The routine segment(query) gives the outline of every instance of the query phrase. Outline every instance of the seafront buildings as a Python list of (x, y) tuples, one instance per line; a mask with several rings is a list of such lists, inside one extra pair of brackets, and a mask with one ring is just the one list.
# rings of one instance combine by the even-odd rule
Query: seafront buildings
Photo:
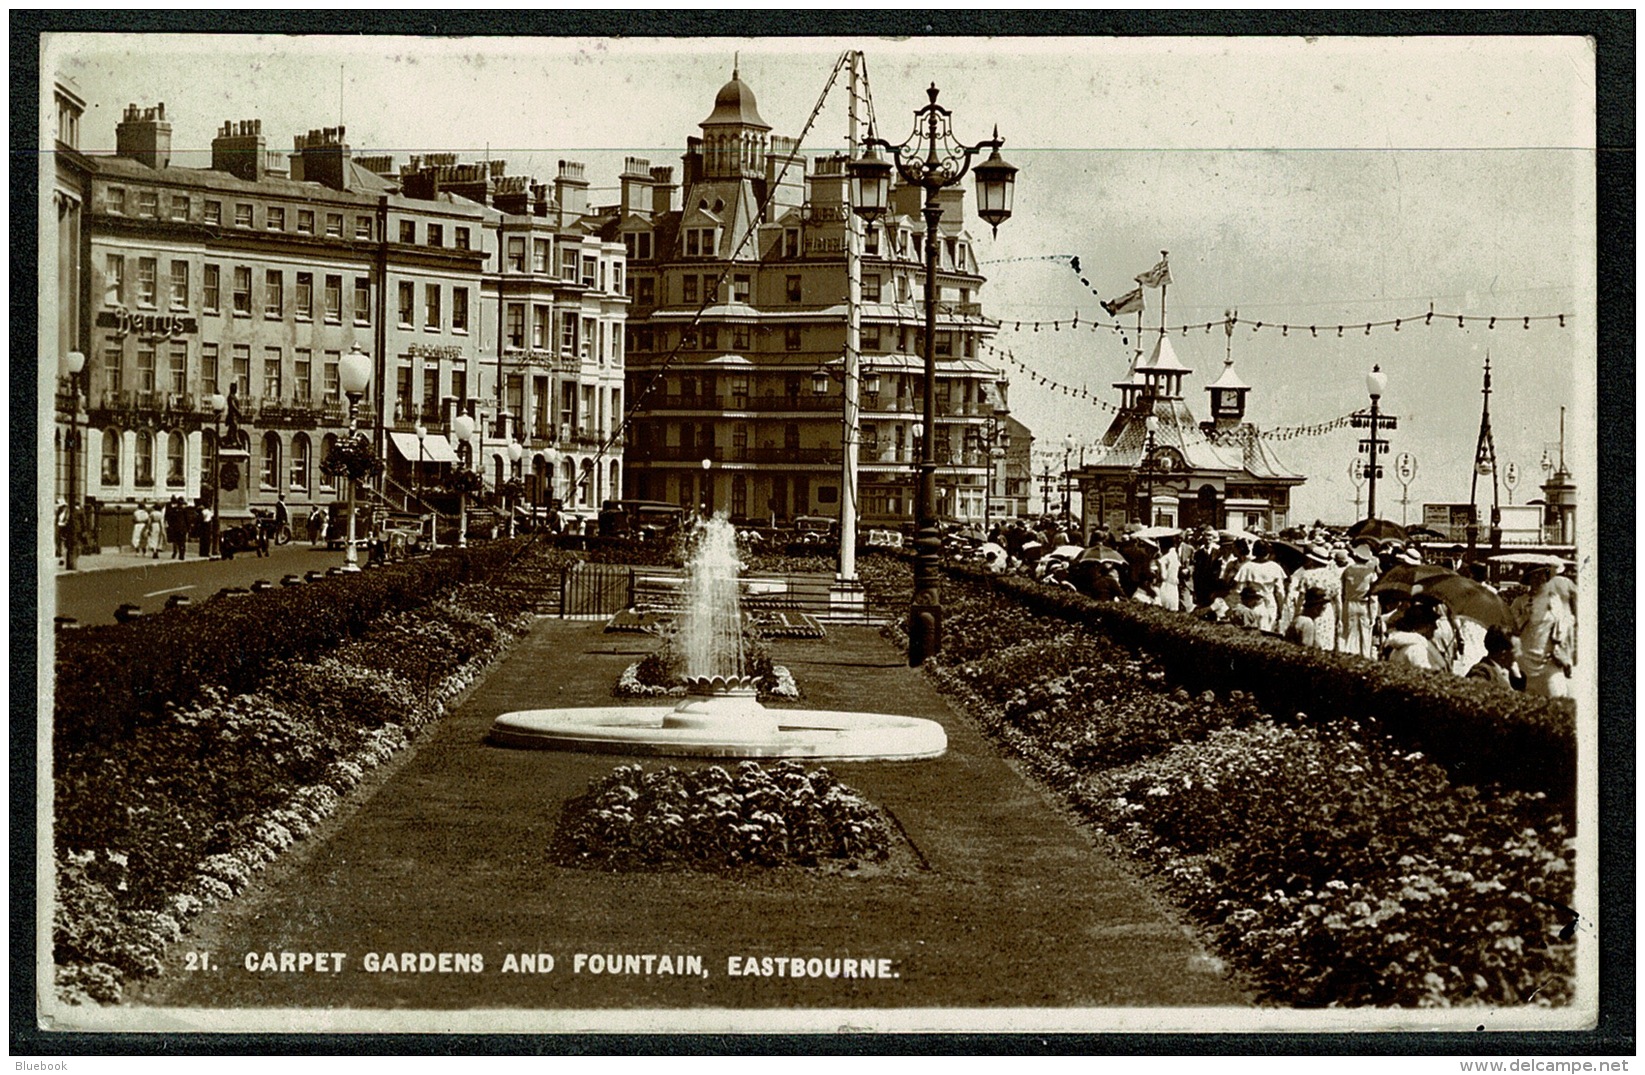
[[(283, 499), (294, 512), (338, 498), (340, 489), (318, 466), (349, 421), (339, 382), (340, 357), (356, 348), (372, 357), (373, 373), (357, 419), (387, 461), (384, 503), (417, 511), (419, 498), (434, 503), (440, 470), (458, 459), (480, 471), (491, 489), (520, 477), (528, 504), (592, 512), (621, 486), (620, 420), (623, 390), (624, 252), (590, 227), (579, 163), (563, 161), (552, 192), (494, 161), (460, 166), (452, 156), (416, 157), (399, 168), (389, 156), (354, 157), (341, 127), (296, 134), (290, 156), (270, 151), (258, 120), (226, 120), (212, 139), (209, 167), (182, 167), (171, 159), (172, 120), (164, 105), (125, 108), (113, 155), (88, 155), (76, 142), (84, 103), (66, 82), (59, 87), (56, 168), (56, 346), (86, 355), (75, 425), (82, 431), (74, 485), (100, 521), (101, 544), (117, 544), (123, 517), (138, 504), (208, 493), (219, 440), (233, 434), (249, 457), (246, 478), (253, 507)], [(56, 485), (59, 496), (71, 496), (66, 455), (67, 381), (59, 381)], [(451, 445), (451, 421), (460, 412), (477, 420), (470, 441)], [(218, 395), (233, 400), (219, 412), (211, 402)]]
[[(734, 521), (769, 522), (840, 514), (843, 407), (841, 368), (847, 337), (849, 182), (844, 156), (806, 157), (793, 139), (774, 134), (758, 110), (753, 90), (733, 73), (686, 144), (676, 202), (674, 169), (631, 157), (621, 173), (621, 203), (609, 210), (604, 234), (621, 240), (629, 260), (628, 389), (633, 408), (627, 492), (634, 497), (726, 511)], [(892, 214), (866, 230), (861, 268), (861, 392), (858, 517), (864, 526), (899, 525), (912, 519), (922, 390), (924, 236), (917, 188), (895, 189)], [(949, 519), (981, 520), (990, 471), (989, 438), (1005, 400), (1002, 373), (978, 356), (998, 326), (983, 314), (981, 276), (964, 216), (964, 190), (945, 191), (939, 266), (940, 305), (936, 341), (938, 512)]]

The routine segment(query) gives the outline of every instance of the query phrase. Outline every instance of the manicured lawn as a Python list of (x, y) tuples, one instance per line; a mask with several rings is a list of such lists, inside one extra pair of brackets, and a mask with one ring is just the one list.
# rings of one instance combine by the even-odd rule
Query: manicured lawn
[[(651, 649), (650, 639), (602, 634), (598, 625), (544, 620), (461, 706), (428, 733), (359, 806), (326, 833), (301, 845), (230, 905), (204, 917), (168, 958), (168, 971), (134, 995), (136, 1003), (168, 1006), (301, 1008), (1062, 1007), (1246, 1004), (1151, 892), (1101, 854), (870, 628), (831, 628), (827, 640), (775, 643), (773, 656), (796, 674), (806, 708), (868, 709), (938, 719), (949, 731), (949, 752), (928, 762), (831, 765), (839, 777), (892, 814), (907, 837), (887, 864), (857, 870), (615, 874), (553, 866), (545, 853), (560, 806), (623, 758), (494, 748), (483, 739), (495, 714), (517, 709), (611, 704), (610, 687), (624, 667)], [(728, 956), (887, 959), (898, 976), (890, 979), (729, 977)], [(574, 973), (576, 953), (700, 955), (706, 977)], [(366, 972), (363, 957), (372, 952), (479, 953), (483, 973)], [(345, 952), (341, 974), (249, 972), (241, 964), (247, 952)], [(553, 953), (552, 974), (502, 973), (507, 953)], [(189, 951), (210, 950), (215, 970), (184, 970)], [(645, 768), (695, 762), (646, 759)]]

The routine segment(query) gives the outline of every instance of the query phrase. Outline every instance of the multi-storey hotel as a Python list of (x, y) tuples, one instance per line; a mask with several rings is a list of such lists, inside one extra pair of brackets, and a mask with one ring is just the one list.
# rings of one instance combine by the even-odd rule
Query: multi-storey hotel
[[(162, 106), (126, 109), (113, 156), (84, 157), (59, 133), (58, 345), (86, 354), (77, 490), (111, 520), (138, 503), (201, 495), (230, 420), (208, 402), (217, 393), (230, 398), (238, 446), (249, 453), (247, 487), (254, 506), (283, 498), (295, 511), (341, 493), (318, 465), (350, 421), (339, 383), (340, 356), (356, 348), (373, 357), (373, 375), (357, 415), (389, 462), (384, 496), (405, 505), (453, 460), (478, 468), (493, 489), (514, 475), (524, 480), (527, 503), (592, 508), (621, 481), (618, 429), (622, 394), (623, 251), (584, 224), (579, 164), (563, 163), (555, 199), (495, 161), (460, 169), (451, 158), (416, 158), (396, 175), (391, 157), (353, 158), (341, 127), (298, 134), (287, 168), (267, 150), (258, 120), (225, 122), (212, 140), (210, 168), (183, 168), (171, 163), (171, 125)], [(448, 436), (458, 412), (477, 419), (474, 437), (453, 449)], [(84, 106), (68, 91), (58, 101), (60, 117)], [(70, 494), (66, 465), (59, 463), (59, 489)]]
[[(621, 176), (621, 204), (607, 213), (607, 235), (620, 236), (629, 261), (628, 390), (633, 407), (628, 495), (726, 511), (736, 520), (764, 521), (840, 513), (843, 401), (839, 372), (847, 343), (849, 179), (843, 156), (809, 160), (761, 119), (751, 89), (733, 74), (683, 154), (682, 203), (674, 205), (673, 169), (630, 158)], [(859, 519), (870, 525), (901, 524), (914, 516), (922, 390), (924, 234), (917, 188), (893, 190), (893, 213), (867, 230), (861, 267)], [(978, 303), (982, 284), (962, 210), (964, 191), (944, 191), (936, 352), (938, 511), (944, 517), (982, 519), (990, 474), (989, 436), (1004, 402), (1002, 373), (979, 360), (979, 344), (996, 330)]]

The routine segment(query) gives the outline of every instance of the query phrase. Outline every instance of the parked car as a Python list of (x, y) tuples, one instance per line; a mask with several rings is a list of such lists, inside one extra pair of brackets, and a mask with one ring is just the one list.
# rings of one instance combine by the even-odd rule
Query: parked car
[(607, 500), (598, 515), (597, 532), (602, 537), (627, 537), (641, 540), (668, 539), (682, 526), (685, 512), (677, 505), (658, 501), (636, 500)]

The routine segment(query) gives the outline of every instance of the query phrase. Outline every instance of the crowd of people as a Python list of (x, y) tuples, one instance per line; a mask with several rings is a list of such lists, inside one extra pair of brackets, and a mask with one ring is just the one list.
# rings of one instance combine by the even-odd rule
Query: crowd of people
[(1322, 525), (1290, 532), (1289, 542), (1201, 526), (1182, 533), (1165, 528), (1093, 531), (1084, 542), (1075, 530), (1047, 517), (1037, 526), (1015, 519), (992, 530), (978, 555), (996, 571), (1013, 571), (1084, 592), (1097, 599), (1146, 603), (1208, 621), (1228, 623), (1310, 647), (1483, 680), (1545, 696), (1569, 697), (1575, 655), (1576, 597), (1574, 581), (1553, 561), (1524, 564), (1516, 581), (1493, 586), (1485, 562), (1443, 564), (1500, 597), (1507, 613), (1487, 623), (1459, 613), (1417, 583), (1377, 587), (1389, 570), (1427, 563), (1421, 546), (1398, 539), (1357, 539)]

